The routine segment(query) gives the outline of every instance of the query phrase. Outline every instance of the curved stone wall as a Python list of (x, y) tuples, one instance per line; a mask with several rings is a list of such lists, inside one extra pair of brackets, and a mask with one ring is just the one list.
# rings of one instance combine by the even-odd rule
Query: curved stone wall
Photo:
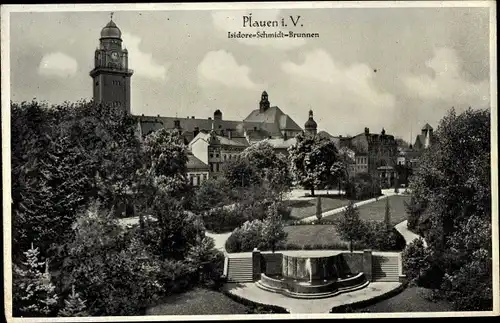
[(282, 266), (282, 276), (286, 278), (290, 278), (303, 281), (318, 281), (335, 279), (343, 277), (348, 273), (345, 270), (344, 260), (341, 254), (325, 257), (308, 257), (283, 255)]

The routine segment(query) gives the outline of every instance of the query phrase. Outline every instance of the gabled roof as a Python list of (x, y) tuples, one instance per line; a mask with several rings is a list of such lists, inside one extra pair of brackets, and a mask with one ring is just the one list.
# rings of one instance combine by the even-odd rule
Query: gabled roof
[(200, 132), (193, 140), (190, 144), (193, 143), (198, 140), (203, 140), (208, 143), (219, 144), (219, 145), (239, 147), (246, 147), (250, 145), (246, 139), (247, 138), (232, 138), (230, 139), (226, 137), (215, 134), (214, 134), (212, 139), (212, 134), (207, 132)]
[(292, 119), (287, 115), (283, 114), (285, 115), (281, 115), (279, 125), (281, 130), (287, 130), (300, 131), (302, 130), (293, 119)]
[[(258, 109), (253, 110), (244, 120), (245, 123), (250, 122), (255, 123), (259, 123), (271, 133), (276, 132), (280, 132), (280, 130), (289, 130), (302, 131), (302, 129), (287, 115), (277, 106), (273, 106), (262, 112)], [(275, 125), (274, 129), (270, 129), (270, 127), (263, 124), (273, 124)]]
[(203, 162), (195, 156), (192, 154), (188, 154), (188, 161), (186, 165), (188, 170), (188, 171), (199, 170), (204, 171), (208, 171), (209, 169), (208, 165)]
[(433, 128), (427, 123), (426, 123), (421, 130), (433, 130)]

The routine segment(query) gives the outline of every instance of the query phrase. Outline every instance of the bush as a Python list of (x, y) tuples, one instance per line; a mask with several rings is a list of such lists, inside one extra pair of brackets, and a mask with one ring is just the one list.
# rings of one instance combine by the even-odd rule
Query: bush
[(174, 260), (166, 260), (161, 263), (160, 270), (158, 277), (158, 281), (166, 293), (167, 295), (176, 293), (183, 292), (187, 289), (192, 288), (198, 280), (198, 268), (191, 264), (185, 262)]
[(377, 180), (373, 178), (367, 173), (363, 173), (355, 176), (351, 181), (346, 184), (346, 197), (351, 199), (360, 200), (381, 196), (382, 194), (380, 185)]
[(255, 248), (262, 249), (264, 246), (262, 234), (264, 225), (263, 221), (259, 220), (255, 220), (251, 221), (247, 221), (239, 228), (235, 229), (226, 242), (226, 248), (227, 252), (246, 252), (251, 251)]
[(406, 241), (401, 235), (395, 228), (390, 228), (388, 231), (385, 222), (377, 222), (369, 221), (364, 223), (364, 236), (361, 242), (369, 248), (380, 251), (399, 251), (404, 249), (406, 245)]
[(218, 208), (207, 211), (203, 215), (203, 219), (206, 229), (213, 232), (218, 233), (229, 232), (242, 225), (246, 220), (238, 210), (234, 208)]
[(426, 279), (431, 268), (430, 257), (430, 250), (425, 248), (423, 243), (423, 239), (420, 238), (407, 245), (403, 251), (402, 256), (403, 271), (409, 281), (416, 283), (417, 285), (421, 285), (425, 279)]

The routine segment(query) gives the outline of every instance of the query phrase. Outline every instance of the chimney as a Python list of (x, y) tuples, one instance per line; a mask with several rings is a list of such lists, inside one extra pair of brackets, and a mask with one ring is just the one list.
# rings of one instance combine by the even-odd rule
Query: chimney
[(208, 117), (208, 120), (212, 120), (212, 118), (210, 117)]
[(365, 127), (364, 132), (367, 136), (369, 133), (369, 128), (367, 127)]
[(180, 120), (174, 120), (174, 128), (179, 129), (180, 129)]
[(195, 116), (192, 116), (191, 119), (195, 119)]

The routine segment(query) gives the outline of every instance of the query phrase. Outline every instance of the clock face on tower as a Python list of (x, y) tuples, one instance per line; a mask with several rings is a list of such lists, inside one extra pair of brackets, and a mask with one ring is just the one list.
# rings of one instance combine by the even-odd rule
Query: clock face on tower
[(119, 57), (117, 52), (113, 52), (111, 53), (111, 57), (114, 61), (118, 60)]

